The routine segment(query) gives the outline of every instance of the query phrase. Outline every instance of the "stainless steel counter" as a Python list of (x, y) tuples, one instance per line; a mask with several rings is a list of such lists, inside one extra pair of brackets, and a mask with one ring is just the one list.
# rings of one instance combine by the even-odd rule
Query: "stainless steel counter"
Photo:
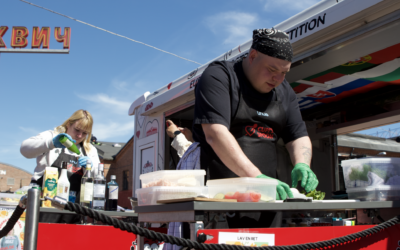
[[(129, 212), (125, 212), (107, 211), (101, 211), (95, 210), (97, 211), (111, 217), (116, 218), (134, 217), (138, 217), (138, 215), (137, 213)], [(40, 209), (40, 213), (50, 213), (69, 214), (75, 214), (75, 213), (70, 211), (64, 210), (60, 210), (53, 208), (45, 208), (41, 207)]]
[(249, 211), (314, 211), (319, 210), (324, 211), (370, 209), (393, 208), (400, 208), (400, 201), (383, 201), (361, 202), (341, 202), (336, 200), (331, 202), (327, 201), (314, 203), (315, 202), (295, 202), (273, 203), (256, 203), (238, 202), (234, 203), (220, 202), (202, 202), (196, 201), (161, 205), (145, 206), (139, 206), (135, 207), (135, 211), (138, 215), (139, 222), (180, 222), (178, 221), (193, 222), (203, 219), (200, 218), (204, 212), (218, 212)]

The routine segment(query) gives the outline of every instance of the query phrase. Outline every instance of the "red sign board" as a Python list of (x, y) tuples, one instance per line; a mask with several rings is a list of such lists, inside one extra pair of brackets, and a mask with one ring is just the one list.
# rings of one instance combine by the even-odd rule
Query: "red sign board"
[[(63, 224), (43, 223), (39, 223), (37, 249), (44, 250), (53, 250), (55, 249), (60, 250), (83, 249), (89, 250), (102, 249), (137, 250), (137, 239), (136, 235), (128, 232), (117, 229), (112, 226)], [(162, 250), (164, 242), (144, 238), (144, 246), (150, 249)], [(167, 232), (167, 228), (149, 228), (150, 230), (166, 234)]]
[[(206, 244), (219, 244), (219, 232), (255, 234), (273, 234), (275, 238), (275, 246), (279, 246), (296, 245), (324, 241), (353, 234), (373, 227), (375, 225), (365, 225), (363, 226), (340, 226), (318, 227), (305, 227), (283, 228), (272, 228), (250, 229), (229, 229), (199, 230), (198, 234), (203, 233), (207, 235), (207, 239)], [(395, 225), (380, 232), (339, 246), (323, 248), (325, 249), (346, 250), (354, 250), (358, 249), (369, 250), (385, 250), (383, 249), (393, 250), (400, 249), (400, 225)]]
[[(33, 27), (32, 31), (31, 38), (29, 38), (29, 31), (26, 27), (20, 26), (13, 26), (11, 32), (11, 39), (10, 43), (11, 47), (16, 48), (26, 48), (30, 39), (31, 43), (31, 48), (38, 48), (49, 49), (50, 44), (51, 30), (49, 27), (43, 27), (41, 28), (37, 27)], [(65, 27), (62, 35), (62, 29), (59, 27), (54, 27), (54, 37), (57, 42), (63, 43), (63, 49), (70, 49), (71, 27)], [(3, 38), (9, 29), (7, 26), (0, 26), (0, 48), (7, 48), (6, 44)]]

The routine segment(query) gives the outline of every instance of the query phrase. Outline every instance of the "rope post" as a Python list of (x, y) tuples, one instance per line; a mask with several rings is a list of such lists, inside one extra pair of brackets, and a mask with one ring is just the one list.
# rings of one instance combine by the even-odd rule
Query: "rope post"
[(25, 243), (24, 250), (37, 250), (38, 226), (40, 207), (40, 200), (41, 190), (34, 188), (32, 188), (28, 190), (28, 197), (26, 215), (25, 233), (25, 237), (24, 241)]
[(193, 241), (197, 241), (197, 234), (198, 230), (200, 230), (204, 229), (204, 225), (202, 221), (197, 221), (194, 223), (190, 223), (190, 240)]
[[(137, 250), (144, 250), (144, 237), (139, 235), (138, 233), (136, 236), (137, 248)], [(144, 222), (139, 222), (139, 226), (143, 228), (144, 226)]]

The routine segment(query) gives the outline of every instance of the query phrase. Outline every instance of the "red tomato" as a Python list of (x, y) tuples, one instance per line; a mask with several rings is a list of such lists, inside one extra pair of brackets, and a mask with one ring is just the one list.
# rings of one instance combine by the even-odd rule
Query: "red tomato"
[(240, 194), (240, 192), (235, 192), (233, 196), (234, 198), (232, 199), (238, 199), (238, 198)]
[(250, 194), (250, 198), (252, 202), (258, 202), (260, 200), (261, 196), (261, 195), (260, 193), (252, 192)]
[(250, 193), (239, 193), (237, 200), (239, 202), (250, 202), (251, 200)]
[(234, 197), (234, 193), (232, 192), (228, 192), (230, 193), (226, 193), (224, 199), (236, 199)]

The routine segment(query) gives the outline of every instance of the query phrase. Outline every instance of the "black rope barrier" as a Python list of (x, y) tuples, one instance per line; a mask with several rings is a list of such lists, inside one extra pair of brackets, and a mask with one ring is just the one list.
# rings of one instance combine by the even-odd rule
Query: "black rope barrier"
[[(189, 249), (208, 250), (254, 250), (254, 247), (222, 244), (205, 244), (156, 232), (130, 224), (124, 222), (117, 219), (115, 219), (91, 209), (87, 208), (71, 202), (69, 202), (65, 205), (65, 209), (81, 215), (87, 216), (96, 220), (103, 222), (104, 224), (111, 225), (122, 230), (136, 234), (146, 238), (176, 245)], [(320, 249), (326, 247), (336, 246), (355, 241), (380, 232), (385, 229), (395, 225), (400, 222), (400, 215), (391, 219), (372, 228), (356, 233), (341, 237), (335, 238), (330, 240), (297, 245), (279, 246), (273, 246), (259, 247), (256, 249), (265, 250), (303, 250)]]

